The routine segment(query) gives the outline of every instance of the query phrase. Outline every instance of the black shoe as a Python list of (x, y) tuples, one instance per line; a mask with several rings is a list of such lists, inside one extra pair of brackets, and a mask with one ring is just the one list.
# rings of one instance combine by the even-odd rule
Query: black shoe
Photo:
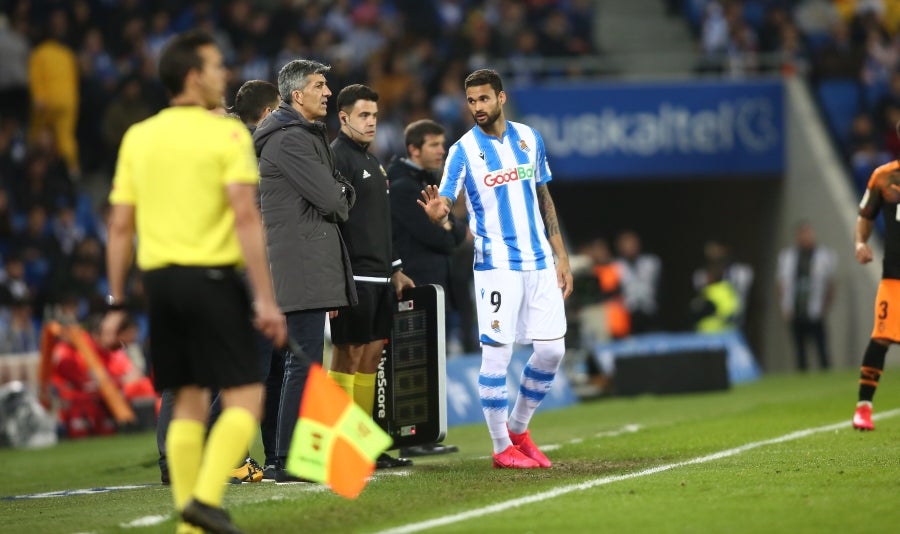
[(287, 472), (284, 468), (278, 467), (273, 466), (274, 472), (274, 479), (276, 483), (304, 482), (313, 482), (313, 481), (303, 478), (295, 476)]
[(386, 453), (382, 453), (376, 460), (376, 468), (378, 469), (395, 468), (413, 466), (413, 461), (402, 457), (394, 458)]
[(271, 482), (275, 481), (275, 474), (277, 467), (273, 464), (268, 464), (263, 469), (263, 477), (262, 482)]
[(161, 477), (160, 475), (161, 484), (166, 486), (170, 485), (170, 478), (168, 470), (163, 470), (165, 471), (161, 471)]
[(232, 523), (229, 515), (224, 509), (207, 505), (200, 502), (193, 498), (182, 512), (181, 516), (184, 521), (191, 524), (202, 528), (206, 531), (216, 534), (242, 534), (242, 531)]
[(446, 445), (438, 443), (432, 443), (417, 446), (413, 446), (401, 448), (400, 451), (401, 456), (408, 457), (425, 456), (445, 454), (458, 452), (458, 447), (454, 445)]

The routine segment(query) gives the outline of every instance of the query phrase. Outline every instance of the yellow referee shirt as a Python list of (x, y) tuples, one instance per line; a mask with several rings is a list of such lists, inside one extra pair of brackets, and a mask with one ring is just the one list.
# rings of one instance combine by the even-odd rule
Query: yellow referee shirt
[(109, 198), (111, 204), (134, 205), (138, 240), (137, 264), (143, 271), (171, 265), (200, 266), (238, 265), (242, 263), (242, 255), (234, 229), (234, 217), (224, 186), (234, 183), (258, 184), (258, 166), (250, 135), (245, 126), (235, 119), (215, 115), (200, 107), (179, 106), (165, 109), (156, 115), (129, 128), (122, 141), (112, 188)]

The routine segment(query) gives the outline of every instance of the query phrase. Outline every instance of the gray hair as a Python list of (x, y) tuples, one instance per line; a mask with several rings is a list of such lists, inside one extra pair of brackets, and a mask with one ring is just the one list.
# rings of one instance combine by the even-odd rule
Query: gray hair
[(298, 59), (289, 62), (282, 67), (278, 74), (278, 90), (283, 101), (289, 103), (292, 101), (291, 93), (296, 90), (302, 90), (309, 82), (308, 78), (312, 75), (317, 74), (325, 74), (330, 71), (331, 67), (312, 60)]

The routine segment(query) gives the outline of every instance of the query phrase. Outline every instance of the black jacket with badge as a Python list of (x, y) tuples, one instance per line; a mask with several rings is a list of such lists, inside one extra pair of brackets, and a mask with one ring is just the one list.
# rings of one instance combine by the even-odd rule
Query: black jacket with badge
[(367, 147), (360, 145), (341, 131), (331, 145), (335, 156), (335, 165), (339, 172), (351, 182), (358, 199), (346, 220), (340, 224), (341, 231), (347, 244), (355, 277), (389, 278), (393, 272), (401, 267), (400, 261), (393, 251), (391, 232), (391, 209), (388, 193), (387, 173), (377, 158), (367, 151)]
[(405, 158), (395, 158), (388, 167), (394, 246), (395, 250), (404, 260), (404, 272), (416, 285), (439, 284), (449, 292), (451, 264), (451, 255), (456, 247), (462, 243), (466, 235), (466, 226), (464, 221), (457, 220), (451, 213), (449, 217), (452, 228), (447, 230), (440, 226), (433, 224), (423, 208), (417, 204), (426, 185), (436, 185), (437, 177), (431, 172), (417, 166)]
[(268, 115), (253, 134), (260, 170), (260, 203), (276, 299), (283, 312), (317, 309), (334, 309), (358, 303), (348, 252), (337, 224), (347, 220), (355, 199), (354, 188), (336, 171), (334, 156), (329, 146), (324, 124), (307, 120), (288, 104), (282, 102), (277, 109)]

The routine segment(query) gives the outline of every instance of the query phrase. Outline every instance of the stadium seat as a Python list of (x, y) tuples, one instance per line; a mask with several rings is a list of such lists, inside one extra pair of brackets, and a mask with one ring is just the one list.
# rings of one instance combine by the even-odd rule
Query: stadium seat
[(90, 195), (83, 192), (78, 194), (75, 209), (77, 222), (85, 231), (89, 235), (96, 235), (98, 224), (94, 213), (94, 209)]
[(804, 35), (805, 40), (811, 55), (815, 55), (833, 42), (832, 34), (823, 32), (821, 33), (808, 33)]
[(865, 96), (865, 105), (869, 112), (873, 112), (878, 104), (881, 98), (887, 94), (889, 90), (888, 82), (884, 81), (878, 81), (864, 85), (865, 89), (864, 98)]
[(859, 112), (862, 92), (859, 82), (854, 79), (832, 79), (820, 82), (816, 88), (817, 97), (828, 124), (830, 131), (842, 149), (846, 149), (849, 143), (850, 129), (854, 116)]
[(764, 25), (767, 9), (767, 8), (761, 0), (748, 0), (744, 2), (742, 14), (746, 23), (758, 31)]

